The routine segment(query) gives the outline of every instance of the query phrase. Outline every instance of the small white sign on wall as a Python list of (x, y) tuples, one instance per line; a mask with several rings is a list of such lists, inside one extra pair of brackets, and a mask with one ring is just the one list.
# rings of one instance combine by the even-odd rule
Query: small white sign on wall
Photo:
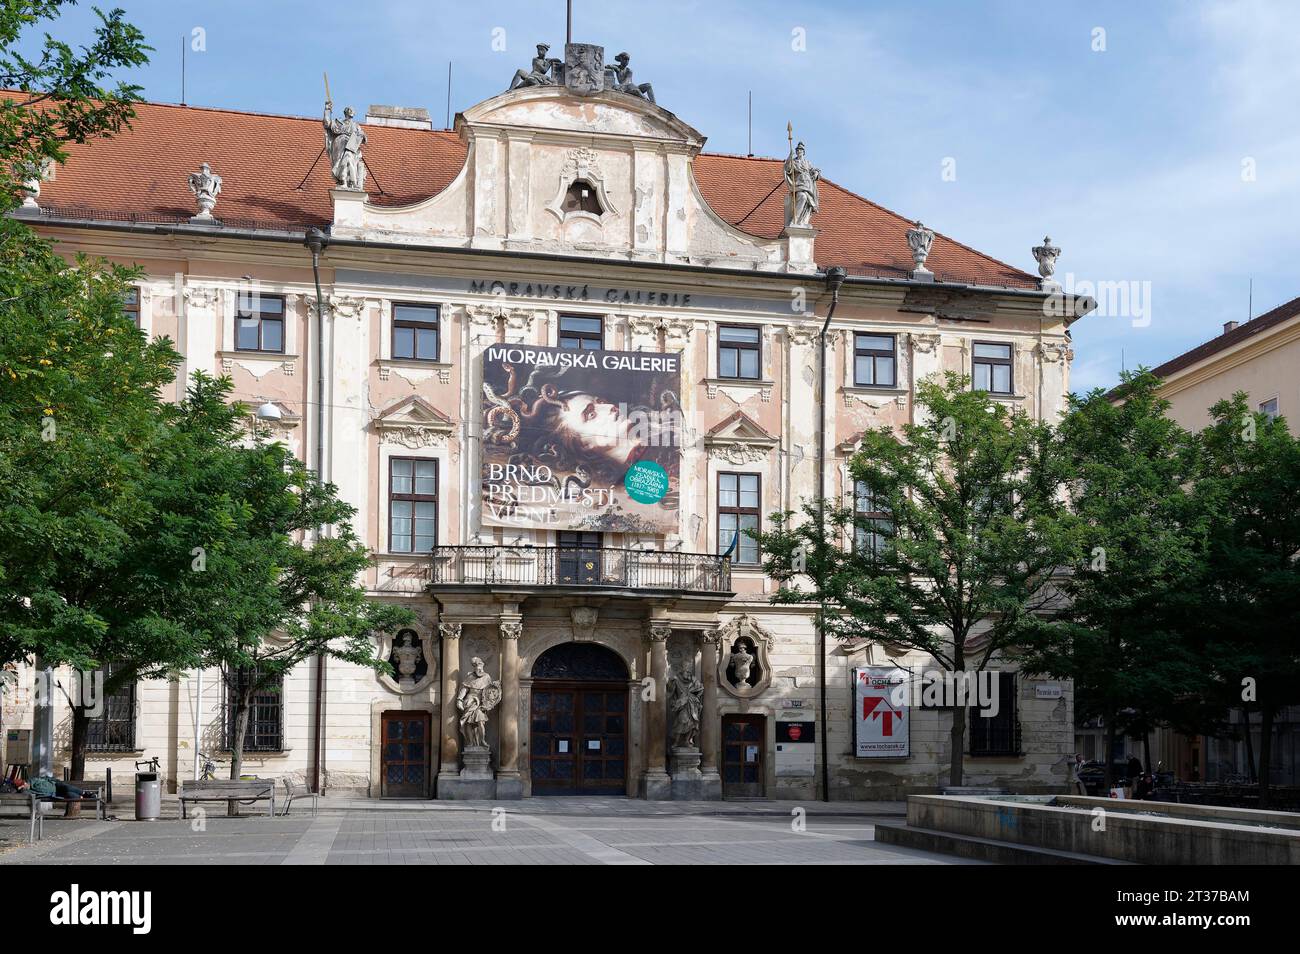
[(1035, 686), (1035, 699), (1058, 699), (1062, 697), (1063, 693), (1062, 686), (1058, 683), (1037, 683)]

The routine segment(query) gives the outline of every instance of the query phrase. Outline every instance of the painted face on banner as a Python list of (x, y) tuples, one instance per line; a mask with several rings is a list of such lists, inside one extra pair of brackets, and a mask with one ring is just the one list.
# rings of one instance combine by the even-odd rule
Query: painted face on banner
[(560, 425), (577, 438), (584, 450), (608, 457), (611, 463), (620, 464), (628, 460), (634, 452), (640, 450), (640, 442), (633, 440), (631, 433), (631, 422), (622, 412), (620, 406), (589, 394), (576, 394), (565, 399), (563, 408), (559, 413)]

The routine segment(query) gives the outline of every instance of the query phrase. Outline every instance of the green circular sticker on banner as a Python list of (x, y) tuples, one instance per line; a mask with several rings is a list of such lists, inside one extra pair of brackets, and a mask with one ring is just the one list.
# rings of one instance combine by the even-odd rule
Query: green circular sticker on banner
[(624, 477), (624, 485), (632, 500), (645, 504), (654, 504), (663, 499), (669, 488), (669, 478), (665, 469), (660, 465), (652, 461), (638, 461), (629, 468)]

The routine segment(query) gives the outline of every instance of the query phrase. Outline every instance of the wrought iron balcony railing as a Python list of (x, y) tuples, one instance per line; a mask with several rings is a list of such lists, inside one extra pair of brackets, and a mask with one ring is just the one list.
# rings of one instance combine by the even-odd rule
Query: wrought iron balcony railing
[(731, 558), (709, 554), (611, 548), (564, 548), (560, 547), (479, 545), (475, 546), (439, 546), (432, 551), (432, 585), (606, 588), (664, 592), (731, 593)]

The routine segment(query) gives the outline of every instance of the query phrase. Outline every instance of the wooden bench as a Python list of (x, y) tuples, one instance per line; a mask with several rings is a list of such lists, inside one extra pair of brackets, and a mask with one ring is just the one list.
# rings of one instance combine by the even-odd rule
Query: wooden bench
[(106, 807), (107, 803), (105, 793), (107, 782), (103, 780), (68, 780), (64, 784), (79, 789), (82, 793), (79, 798), (71, 798), (59, 796), (45, 796), (42, 800), (51, 802), (55, 804), (65, 804), (73, 803), (84, 804), (89, 802), (94, 806), (97, 820), (104, 820), (106, 816)]
[(0, 807), (15, 806), (20, 806), (30, 815), (30, 824), (29, 841), (34, 842), (43, 836), (43, 824), (44, 816), (39, 797), (29, 791), (10, 793), (0, 793)]
[(270, 779), (239, 780), (182, 780), (179, 798), (182, 819), (186, 818), (186, 802), (225, 801), (232, 807), (236, 801), (246, 804), (256, 801), (270, 800), (269, 816), (275, 815), (275, 781)]
[(312, 791), (305, 782), (292, 782), (287, 778), (283, 779), (287, 801), (282, 814), (287, 816), (294, 800), (298, 798), (311, 798), (313, 815), (318, 814), (318, 793)]

